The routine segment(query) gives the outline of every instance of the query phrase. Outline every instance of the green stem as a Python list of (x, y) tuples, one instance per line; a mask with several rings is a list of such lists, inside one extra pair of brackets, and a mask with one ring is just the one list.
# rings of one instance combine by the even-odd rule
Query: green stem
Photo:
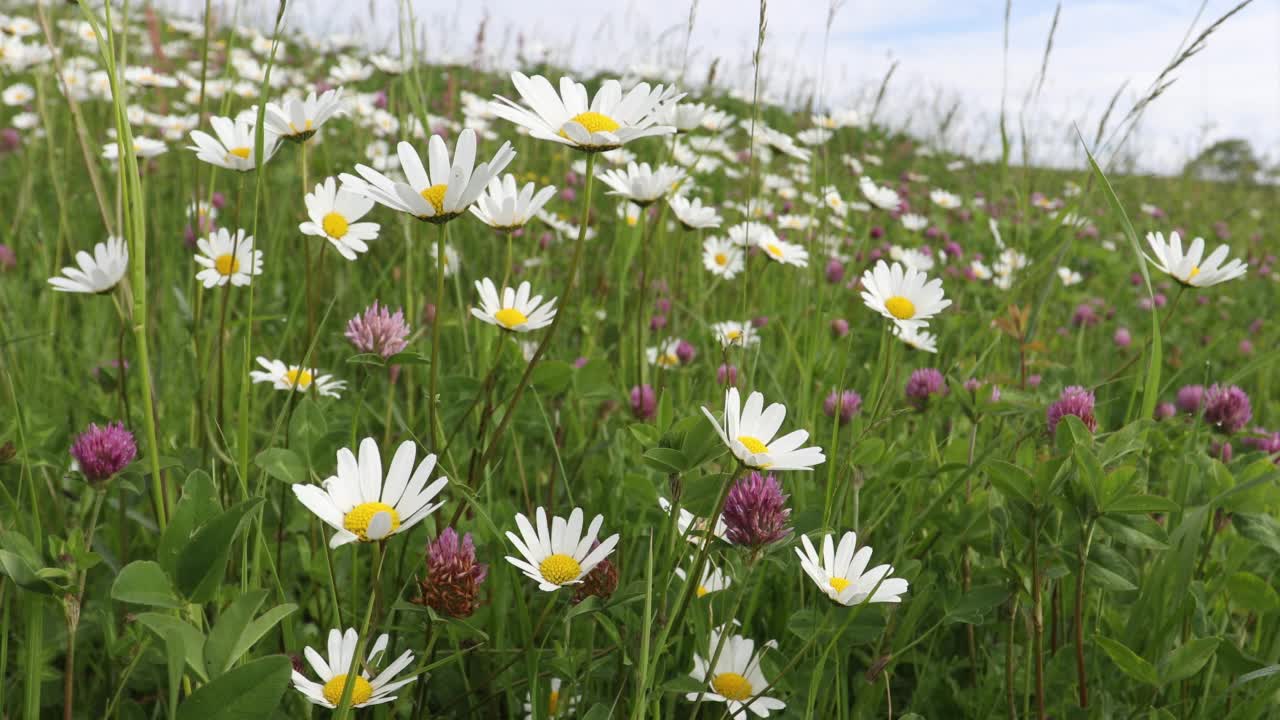
[(446, 254), (447, 222), (439, 224), (437, 243), (437, 281), (435, 297), (436, 308), (431, 330), (432, 338), (432, 346), (428, 400), (430, 406), (428, 410), (429, 436), (433, 444), (439, 446), (439, 439), (437, 435), (439, 428), (439, 420), (437, 396), (440, 342), (442, 333), (444, 296), (444, 279), (446, 267)]
[(379, 593), (380, 582), (385, 554), (382, 541), (374, 544), (375, 560), (375, 568), (372, 578), (372, 586), (369, 601), (358, 638), (357, 645), (350, 664), (346, 671), (346, 675), (342, 693), (334, 715), (335, 720), (345, 720), (351, 712), (351, 698), (355, 685), (355, 679), (362, 660), (362, 655), (367, 642), (372, 618)]

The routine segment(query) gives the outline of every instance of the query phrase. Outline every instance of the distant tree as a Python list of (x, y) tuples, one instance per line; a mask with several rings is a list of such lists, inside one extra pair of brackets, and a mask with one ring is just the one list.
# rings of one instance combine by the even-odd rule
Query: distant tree
[(1186, 164), (1183, 172), (1198, 179), (1219, 182), (1253, 183), (1262, 167), (1250, 143), (1246, 139), (1233, 138), (1219, 141), (1207, 148)]

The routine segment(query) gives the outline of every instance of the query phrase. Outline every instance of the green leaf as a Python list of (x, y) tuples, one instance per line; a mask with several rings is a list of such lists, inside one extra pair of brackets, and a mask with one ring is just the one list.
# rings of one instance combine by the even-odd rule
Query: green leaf
[(1143, 515), (1119, 515), (1114, 517), (1103, 516), (1098, 519), (1098, 526), (1118, 541), (1134, 547), (1153, 550), (1164, 550), (1168, 548), (1168, 537), (1164, 528), (1150, 518)]
[(183, 486), (181, 498), (176, 505), (169, 523), (161, 537), (157, 551), (157, 560), (170, 577), (176, 575), (178, 557), (190, 540), (196, 528), (202, 523), (221, 512), (217, 490), (209, 474), (201, 469), (189, 473)]
[(116, 600), (136, 604), (168, 608), (181, 608), (183, 604), (174, 591), (171, 581), (161, 566), (153, 561), (134, 561), (123, 568), (117, 576), (111, 588), (111, 597)]
[(605, 705), (601, 703), (597, 703), (592, 706), (582, 718), (582, 720), (608, 720), (612, 717), (609, 706)]
[(1161, 679), (1163, 683), (1173, 683), (1190, 677), (1198, 673), (1214, 654), (1220, 642), (1220, 638), (1212, 637), (1195, 639), (1172, 651), (1161, 664)]
[(299, 484), (306, 483), (309, 479), (306, 460), (295, 451), (285, 448), (268, 448), (259, 453), (255, 459), (255, 463), (268, 475), (278, 480), (292, 484)]
[(1090, 583), (1101, 587), (1106, 590), (1124, 592), (1136, 590), (1137, 586), (1119, 574), (1096, 563), (1089, 563), (1086, 569), (1086, 575)]
[(253, 498), (231, 508), (199, 529), (183, 549), (178, 560), (176, 578), (178, 587), (191, 602), (206, 602), (212, 598), (222, 581), (229, 553), (234, 540), (247, 516), (263, 502), (263, 498)]
[(1272, 586), (1257, 575), (1243, 571), (1232, 574), (1227, 580), (1227, 591), (1232, 605), (1244, 610), (1260, 614), (1272, 611), (1280, 607), (1280, 596)]
[(1007, 585), (1002, 583), (978, 586), (962, 597), (957, 605), (947, 611), (946, 620), (953, 622), (959, 622), (969, 624), (979, 624), (987, 612), (1003, 603), (1012, 593)]
[(269, 717), (278, 706), (288, 685), (292, 667), (290, 660), (281, 654), (255, 660), (222, 675), (192, 693), (178, 709), (178, 720), (258, 720)]
[(883, 457), (886, 447), (885, 442), (879, 438), (872, 437), (861, 440), (853, 449), (850, 462), (855, 466), (867, 467), (875, 465)]
[(1128, 676), (1147, 685), (1156, 686), (1160, 684), (1154, 667), (1146, 660), (1136, 654), (1126, 646), (1118, 641), (1098, 635), (1093, 635), (1094, 641), (1108, 656), (1116, 666)]
[(1273, 676), (1280, 673), (1280, 664), (1275, 664), (1244, 674), (1239, 677), (1232, 683), (1231, 688), (1234, 689), (1249, 682)]
[(1110, 503), (1103, 511), (1104, 513), (1119, 514), (1173, 513), (1180, 510), (1180, 506), (1171, 500), (1160, 496), (1152, 495), (1130, 495), (1118, 499)]
[(807, 641), (817, 632), (823, 621), (823, 617), (817, 610), (810, 608), (804, 608), (792, 614), (787, 623), (787, 629), (801, 639)]
[(198, 629), (186, 622), (173, 616), (155, 612), (145, 612), (137, 615), (135, 619), (168, 643), (169, 636), (175, 634), (182, 639), (184, 655), (188, 666), (204, 681), (209, 680), (204, 660), (204, 646), (207, 639)]
[(289, 447), (299, 454), (313, 466), (315, 461), (314, 452), (316, 447), (327, 432), (327, 419), (312, 397), (306, 395), (293, 410), (289, 426)]
[(40, 594), (48, 595), (53, 593), (54, 587), (42, 577), (37, 574), (37, 570), (31, 565), (27, 558), (8, 550), (0, 550), (0, 570), (22, 589)]
[(645, 464), (654, 469), (665, 474), (672, 474), (681, 472), (687, 468), (688, 460), (682, 452), (673, 448), (656, 447), (644, 452), (643, 459)]
[(266, 590), (257, 590), (244, 593), (221, 613), (206, 642), (204, 650), (205, 661), (211, 677), (216, 677), (231, 667), (237, 656), (234, 651), (241, 637), (268, 594)]
[(388, 365), (430, 365), (430, 358), (418, 352), (412, 351), (402, 351), (386, 359), (385, 363)]
[(1030, 473), (1021, 467), (1004, 461), (994, 460), (986, 462), (988, 477), (995, 488), (1002, 494), (1012, 500), (1016, 500), (1030, 504), (1033, 496), (1033, 479)]
[(531, 382), (538, 391), (550, 395), (557, 395), (565, 391), (573, 380), (573, 367), (566, 362), (543, 359), (535, 368), (531, 377)]
[(165, 644), (168, 687), (168, 699), (169, 717), (173, 717), (178, 705), (186, 653), (184, 640), (181, 632), (175, 629), (170, 629), (162, 635)]
[(655, 426), (645, 423), (632, 423), (626, 427), (630, 433), (642, 446), (647, 448), (656, 445), (660, 437), (660, 432)]

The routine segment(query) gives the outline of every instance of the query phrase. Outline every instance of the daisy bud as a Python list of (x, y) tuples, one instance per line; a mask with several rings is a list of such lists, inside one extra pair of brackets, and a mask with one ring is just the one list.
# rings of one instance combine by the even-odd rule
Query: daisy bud
[(1204, 419), (1220, 432), (1231, 434), (1240, 430), (1248, 423), (1252, 416), (1250, 400), (1245, 392), (1235, 385), (1224, 387), (1215, 384), (1206, 391), (1204, 397)]
[(475, 549), (471, 534), (467, 533), (460, 540), (453, 528), (446, 528), (437, 539), (428, 546), (426, 557), (426, 578), (420, 583), (422, 595), (414, 602), (431, 608), (441, 615), (459, 618), (469, 617), (478, 607), (478, 592), (487, 576), (487, 564), (475, 563)]
[(393, 314), (376, 301), (362, 313), (354, 317), (348, 322), (345, 332), (345, 336), (357, 350), (363, 353), (375, 353), (386, 359), (404, 350), (411, 330), (404, 320), (403, 312), (400, 308)]
[[(576, 587), (571, 603), (576, 605), (588, 598), (593, 596), (598, 597), (602, 600), (608, 599), (617, 589), (619, 582), (619, 576), (616, 566), (606, 557), (590, 571)], [(596, 540), (592, 545), (593, 551), (601, 544)]]
[(783, 493), (775, 476), (771, 474), (765, 475), (754, 471), (736, 481), (729, 491), (725, 503), (722, 518), (727, 528), (726, 537), (732, 544), (755, 549), (773, 543), (787, 536), (790, 532), (789, 521), (790, 509), (785, 506), (788, 496)]
[(924, 368), (914, 371), (911, 375), (906, 385), (905, 392), (909, 402), (919, 411), (924, 410), (931, 396), (945, 396), (948, 392), (944, 377), (939, 371), (933, 368)]
[(832, 391), (824, 401), (824, 413), (829, 417), (835, 416), (838, 411), (839, 423), (842, 426), (850, 422), (853, 416), (859, 412), (862, 402), (862, 397), (855, 391), (849, 390), (838, 392)]
[(1095, 398), (1093, 393), (1080, 386), (1069, 386), (1063, 390), (1058, 401), (1049, 406), (1046, 412), (1048, 431), (1050, 435), (1054, 434), (1059, 423), (1064, 416), (1073, 415), (1081, 419), (1084, 425), (1092, 432), (1096, 431), (1097, 421), (1094, 412)]
[(640, 420), (649, 420), (656, 414), (657, 403), (655, 391), (649, 384), (632, 387), (630, 394), (630, 404), (633, 415)]
[(95, 424), (90, 424), (87, 430), (78, 437), (70, 449), (70, 453), (76, 461), (80, 470), (90, 482), (97, 483), (109, 480), (136, 458), (137, 448), (133, 435), (120, 422), (100, 427)]

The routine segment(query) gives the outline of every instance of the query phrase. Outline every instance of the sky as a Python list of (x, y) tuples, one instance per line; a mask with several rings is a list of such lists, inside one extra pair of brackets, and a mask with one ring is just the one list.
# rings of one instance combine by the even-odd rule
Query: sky
[[(1028, 156), (1033, 163), (1077, 167), (1084, 161), (1075, 127), (1092, 142), (1100, 116), (1119, 89), (1112, 125), (1127, 113), (1184, 44), (1236, 4), (1234, 0), (1063, 0), (1046, 72), (1039, 93), (1032, 98), (1057, 4), (1048, 0), (1012, 0), (1005, 91), (1004, 0), (845, 0), (832, 15), (829, 0), (773, 0), (769, 7), (761, 76), (770, 96), (780, 99), (817, 95), (822, 106), (868, 110), (888, 69), (895, 68), (877, 118), (889, 126), (906, 128), (940, 148), (985, 157), (999, 152), (998, 120), (1003, 96), (1012, 134), (1029, 136)], [(620, 71), (641, 66), (687, 67), (685, 78), (701, 83), (714, 60), (720, 81), (750, 88), (759, 6), (755, 0), (697, 0), (692, 36), (688, 35), (690, 0), (295, 0), (288, 24), (317, 33), (360, 33), (373, 47), (394, 44), (406, 3), (410, 3), (430, 56), (473, 56), (479, 29), (484, 22), (484, 47), (507, 68), (517, 52), (545, 51), (571, 68)], [(1188, 158), (1218, 139), (1243, 137), (1274, 164), (1280, 159), (1280, 0), (1256, 0), (1208, 38), (1204, 48), (1169, 76), (1175, 81), (1148, 109), (1121, 157), (1102, 149), (1104, 158), (1152, 172), (1176, 172)], [(938, 131), (952, 107), (955, 115), (945, 136)], [(267, 0), (245, 0), (252, 5), (275, 6)]]

